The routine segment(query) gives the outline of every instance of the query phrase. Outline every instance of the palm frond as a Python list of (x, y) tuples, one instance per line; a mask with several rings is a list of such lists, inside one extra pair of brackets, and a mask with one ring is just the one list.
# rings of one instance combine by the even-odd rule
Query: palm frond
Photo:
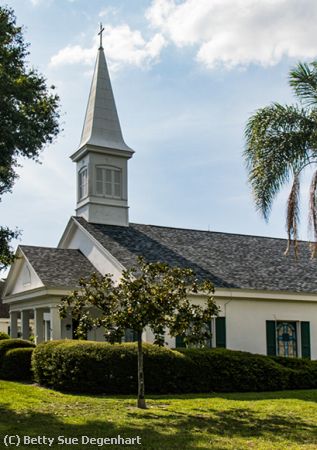
[(300, 184), (299, 174), (295, 174), (294, 177), (293, 183), (288, 200), (287, 205), (286, 225), (288, 237), (288, 244), (284, 255), (288, 255), (289, 253), (291, 242), (294, 246), (295, 256), (298, 257), (298, 243), (297, 239), (298, 235), (299, 213)]
[(267, 221), (274, 198), (284, 184), (288, 182), (291, 174), (298, 173), (303, 165), (307, 163), (312, 155), (312, 144), (316, 127), (316, 122), (312, 116), (312, 112), (296, 106), (281, 105), (276, 103), (258, 110), (250, 118), (245, 128), (246, 146), (244, 154), (249, 179), (253, 192), (256, 206)]
[(317, 106), (317, 61), (309, 64), (305, 63), (298, 63), (296, 67), (290, 71), (289, 78), (289, 83), (297, 97), (308, 106)]
[(313, 175), (311, 182), (310, 188), (309, 203), (309, 227), (312, 233), (313, 238), (311, 243), (311, 247), (312, 257), (315, 257), (317, 252), (317, 169)]

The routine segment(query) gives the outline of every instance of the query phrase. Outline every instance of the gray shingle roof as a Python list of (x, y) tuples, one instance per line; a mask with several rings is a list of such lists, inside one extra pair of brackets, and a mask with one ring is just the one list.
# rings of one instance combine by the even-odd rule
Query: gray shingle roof
[(46, 287), (75, 288), (78, 284), (78, 280), (82, 277), (86, 277), (97, 271), (89, 261), (79, 250), (42, 247), (28, 246), (19, 246)]
[(212, 280), (216, 287), (303, 292), (317, 293), (317, 259), (311, 260), (307, 242), (300, 242), (300, 256), (297, 261), (293, 256), (285, 257), (286, 240), (273, 238), (194, 230), (172, 228), (148, 225), (132, 224), (128, 227), (93, 224), (87, 222), (82, 218), (74, 218), (116, 258), (127, 268), (134, 266), (137, 255), (142, 255), (149, 261), (162, 261), (173, 265), (192, 268), (199, 278), (207, 278)]

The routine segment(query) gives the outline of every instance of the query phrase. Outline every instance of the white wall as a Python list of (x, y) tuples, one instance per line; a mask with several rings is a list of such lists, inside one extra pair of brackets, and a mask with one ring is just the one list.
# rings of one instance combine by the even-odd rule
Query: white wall
[(104, 331), (102, 328), (95, 328), (88, 332), (88, 340), (92, 340), (96, 341), (105, 342)]
[[(87, 196), (77, 202), (76, 215), (84, 217), (88, 222), (115, 225), (127, 226), (129, 222), (128, 218), (127, 191), (127, 156), (116, 156), (104, 153), (97, 153), (90, 149), (88, 155), (77, 162), (77, 186), (78, 184), (78, 173), (85, 166), (88, 171), (88, 189)], [(104, 166), (113, 167), (121, 170), (121, 198), (112, 198), (96, 194), (96, 166)], [(77, 197), (78, 195), (78, 185), (77, 187)]]
[[(165, 343), (166, 347), (171, 348), (175, 348), (175, 338), (170, 336), (170, 335), (168, 332), (168, 330), (166, 330), (164, 336)], [(147, 328), (144, 333), (143, 335), (143, 339), (147, 342), (153, 343), (154, 341), (154, 335), (152, 331), (148, 328)]]
[(77, 228), (70, 240), (66, 248), (75, 249), (79, 249), (83, 253), (99, 272), (103, 274), (110, 273), (114, 274), (114, 279), (117, 280), (121, 277), (121, 273), (95, 244), (81, 229)]
[(8, 334), (8, 331), (10, 323), (10, 319), (8, 318), (3, 318), (1, 319), (0, 317), (0, 332), (3, 332)]
[(37, 275), (32, 267), (24, 259), (21, 263), (17, 277), (15, 281), (14, 285), (11, 290), (7, 293), (14, 294), (38, 288), (44, 285), (43, 284)]
[[(317, 304), (313, 302), (279, 301), (233, 299), (227, 303), (225, 307), (227, 348), (235, 350), (242, 350), (254, 353), (266, 354), (266, 320), (287, 321), (306, 321), (310, 322), (311, 341), (311, 355), (312, 359), (317, 359)], [(218, 302), (224, 306), (225, 301)]]
[[(253, 353), (257, 353), (266, 355), (267, 351), (266, 342), (266, 320), (283, 321), (295, 321), (297, 322), (306, 321), (310, 322), (311, 356), (312, 359), (317, 359), (317, 304), (314, 302), (275, 300), (266, 300), (256, 299), (252, 300), (244, 299), (216, 299), (216, 303), (220, 308), (220, 316), (226, 316), (226, 343), (228, 349), (246, 351)], [(169, 348), (175, 348), (175, 339), (166, 332), (165, 339)], [(153, 333), (147, 328), (145, 336), (146, 342), (153, 342), (154, 338)], [(202, 303), (204, 299), (195, 300), (195, 303)], [(300, 336), (298, 333), (298, 347), (300, 347)]]

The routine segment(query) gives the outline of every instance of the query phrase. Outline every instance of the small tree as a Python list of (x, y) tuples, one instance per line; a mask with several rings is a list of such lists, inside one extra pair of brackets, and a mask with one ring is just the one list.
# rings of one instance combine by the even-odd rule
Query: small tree
[[(61, 318), (70, 313), (72, 317), (78, 321), (77, 337), (85, 337), (88, 331), (95, 327), (102, 327), (105, 331), (106, 340), (113, 342), (121, 342), (126, 330), (131, 329), (136, 333), (138, 346), (138, 408), (146, 408), (145, 397), (143, 362), (142, 333), (147, 327), (151, 329), (155, 338), (154, 344), (164, 345), (164, 333), (167, 328), (171, 336), (184, 335), (185, 342), (194, 344), (203, 345), (211, 336), (209, 329), (206, 324), (219, 312), (213, 298), (214, 288), (211, 282), (207, 281), (200, 282), (196, 279), (192, 270), (171, 267), (164, 263), (147, 263), (143, 258), (139, 258), (137, 267), (123, 271), (120, 281), (116, 283), (112, 275), (108, 274), (102, 277), (94, 273), (89, 279), (81, 279), (79, 283), (80, 288), (62, 299), (60, 310)], [(190, 302), (189, 294), (204, 294), (206, 300), (204, 306)], [(99, 311), (98, 318), (93, 312), (94, 308)]]

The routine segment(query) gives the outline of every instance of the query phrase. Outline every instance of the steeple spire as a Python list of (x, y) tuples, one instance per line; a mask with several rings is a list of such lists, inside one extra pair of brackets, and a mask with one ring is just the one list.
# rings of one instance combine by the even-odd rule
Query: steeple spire
[(133, 152), (125, 143), (122, 134), (112, 89), (109, 74), (102, 44), (102, 33), (103, 29), (101, 24), (100, 35), (100, 42), (101, 46), (99, 47), (91, 86), (81, 138), (79, 150), (86, 145), (90, 145), (112, 149)]
[(76, 214), (84, 218), (89, 222), (103, 224), (129, 226), (128, 205), (128, 161), (133, 155), (134, 151), (125, 144), (122, 134), (102, 44), (103, 27), (100, 23), (100, 42), (93, 76), (79, 148), (70, 158), (76, 163), (77, 179), (77, 201)]

